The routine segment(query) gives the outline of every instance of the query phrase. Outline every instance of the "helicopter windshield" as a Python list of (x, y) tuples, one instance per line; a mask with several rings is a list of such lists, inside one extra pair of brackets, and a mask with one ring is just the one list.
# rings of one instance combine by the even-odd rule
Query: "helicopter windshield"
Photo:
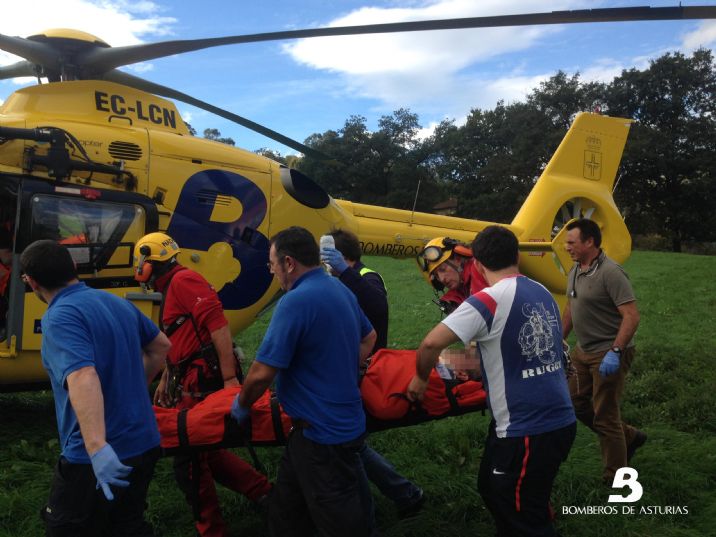
[(106, 267), (131, 267), (131, 252), (135, 239), (143, 233), (145, 217), (143, 208), (135, 205), (63, 197), (52, 195), (38, 194), (32, 197), (30, 240), (48, 239), (55, 240), (68, 247), (80, 273), (96, 272)]

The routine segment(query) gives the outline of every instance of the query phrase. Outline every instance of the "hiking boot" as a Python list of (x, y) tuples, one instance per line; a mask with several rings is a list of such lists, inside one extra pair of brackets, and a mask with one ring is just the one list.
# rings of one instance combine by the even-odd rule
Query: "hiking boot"
[(637, 449), (644, 445), (647, 440), (647, 434), (640, 430), (636, 430), (634, 438), (630, 444), (627, 447), (626, 459), (627, 463), (631, 460), (635, 453)]
[(398, 508), (398, 514), (400, 518), (405, 518), (413, 516), (417, 514), (423, 507), (425, 502), (425, 498), (424, 491), (420, 488), (420, 492), (417, 498), (411, 503), (406, 506)]

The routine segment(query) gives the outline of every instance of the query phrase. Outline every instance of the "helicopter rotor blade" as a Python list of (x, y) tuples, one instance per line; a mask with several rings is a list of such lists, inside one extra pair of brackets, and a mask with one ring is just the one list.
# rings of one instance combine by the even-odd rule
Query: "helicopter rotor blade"
[(171, 88), (154, 83), (117, 70), (104, 74), (104, 79), (168, 98), (175, 99), (212, 113), (243, 126), (313, 158), (321, 160), (329, 160), (330, 157), (312, 148), (253, 121), (195, 98)]
[(59, 53), (50, 44), (35, 41), (28, 39), (0, 34), (0, 49), (23, 58), (33, 64), (42, 65), (47, 69), (54, 70), (58, 70), (60, 66)]
[(11, 78), (31, 76), (37, 76), (37, 67), (33, 63), (23, 60), (14, 64), (5, 66), (0, 66), (0, 80), (11, 79)]
[(476, 17), (364, 25), (295, 30), (191, 40), (178, 40), (122, 47), (98, 48), (79, 53), (77, 60), (88, 72), (103, 73), (124, 65), (212, 47), (234, 44), (318, 37), (456, 29), (580, 23), (696, 19), (716, 19), (716, 6), (679, 6), (675, 7), (650, 7), (612, 8), (560, 11), (526, 14)]

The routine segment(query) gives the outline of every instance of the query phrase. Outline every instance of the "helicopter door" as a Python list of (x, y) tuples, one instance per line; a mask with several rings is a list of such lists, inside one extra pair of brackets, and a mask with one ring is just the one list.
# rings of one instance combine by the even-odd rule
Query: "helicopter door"
[(16, 227), (16, 221), (19, 179), (11, 176), (2, 176), (0, 183), (0, 342), (6, 339), (6, 328), (13, 271), (14, 256), (13, 252), (14, 240), (14, 231)]
[(41, 239), (55, 240), (67, 247), (76, 264), (79, 278), (91, 287), (103, 289), (123, 297), (141, 290), (133, 277), (133, 253), (135, 242), (145, 234), (156, 230), (158, 219), (156, 207), (150, 199), (140, 194), (65, 186), (26, 179), (22, 187), (18, 230), (8, 316), (8, 334), (16, 336), (16, 348), (21, 349), (40, 349), (40, 321), (46, 307), (20, 279), (18, 253), (31, 243)]

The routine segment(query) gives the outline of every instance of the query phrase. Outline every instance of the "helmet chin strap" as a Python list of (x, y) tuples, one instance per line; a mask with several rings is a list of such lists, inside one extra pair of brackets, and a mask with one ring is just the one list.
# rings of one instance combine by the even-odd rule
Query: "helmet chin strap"
[(454, 268), (458, 274), (459, 280), (458, 288), (463, 294), (467, 293), (469, 296), (469, 288), (466, 286), (462, 276), (463, 275), (465, 263), (469, 261), (469, 258), (464, 258), (464, 260), (456, 264), (449, 260), (445, 262), (450, 264), (450, 266)]
[[(447, 260), (440, 264), (442, 265), (446, 265), (454, 269), (457, 273), (459, 277), (460, 285), (462, 285), (463, 264), (461, 263), (456, 264), (450, 259)], [(445, 286), (435, 274), (432, 274), (430, 278), (434, 288), (436, 291), (444, 289)]]
[(170, 271), (177, 263), (176, 256), (168, 261), (164, 262), (159, 262), (155, 261), (151, 262), (153, 269), (149, 279), (147, 282), (147, 285), (154, 289), (156, 280), (164, 275)]
[(157, 277), (161, 277), (172, 269), (177, 263), (176, 257), (172, 257), (169, 261), (156, 263), (155, 271), (154, 273)]

